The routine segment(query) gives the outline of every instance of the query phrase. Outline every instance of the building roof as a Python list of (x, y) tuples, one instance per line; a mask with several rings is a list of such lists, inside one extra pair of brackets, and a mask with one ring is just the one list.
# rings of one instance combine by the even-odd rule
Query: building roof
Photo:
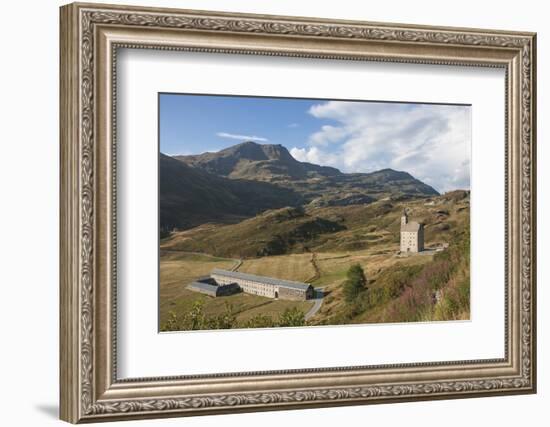
[(217, 294), (217, 292), (218, 286), (203, 282), (195, 281), (188, 285), (187, 287), (191, 289), (200, 291), (215, 295)]
[(214, 274), (232, 278), (236, 279), (247, 280), (255, 281), (270, 285), (283, 287), (302, 290), (307, 290), (311, 285), (305, 283), (285, 280), (269, 277), (256, 275), (237, 272), (224, 270), (220, 269), (213, 269), (211, 273), (213, 276)]
[(418, 232), (423, 226), (423, 224), (413, 221), (401, 225), (401, 231), (404, 232)]
[(218, 286), (214, 279), (209, 276), (202, 276), (196, 279), (195, 278), (195, 282), (204, 283), (216, 286)]

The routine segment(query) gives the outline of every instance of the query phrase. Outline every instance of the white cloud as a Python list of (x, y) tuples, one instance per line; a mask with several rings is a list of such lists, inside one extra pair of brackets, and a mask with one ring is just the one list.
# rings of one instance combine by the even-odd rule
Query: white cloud
[(338, 163), (338, 155), (321, 150), (317, 147), (305, 148), (297, 148), (295, 147), (290, 150), (291, 155), (297, 160), (303, 162), (307, 162), (319, 165), (334, 165)]
[(467, 189), (470, 185), (470, 108), (464, 106), (387, 103), (369, 103), (330, 101), (312, 106), (308, 113), (319, 119), (330, 120), (336, 124), (322, 126), (310, 136), (307, 148), (293, 148), (290, 153), (299, 160), (336, 167), (345, 172), (367, 172), (387, 168), (405, 171), (442, 192), (460, 188)]
[(326, 146), (330, 143), (337, 142), (341, 140), (347, 136), (347, 132), (345, 128), (341, 127), (337, 127), (329, 125), (323, 125), (319, 131), (312, 134), (309, 139), (309, 143), (313, 145)]
[(252, 141), (267, 142), (268, 140), (267, 138), (251, 135), (245, 135), (235, 134), (224, 132), (217, 132), (216, 136), (224, 138), (234, 139), (244, 141)]

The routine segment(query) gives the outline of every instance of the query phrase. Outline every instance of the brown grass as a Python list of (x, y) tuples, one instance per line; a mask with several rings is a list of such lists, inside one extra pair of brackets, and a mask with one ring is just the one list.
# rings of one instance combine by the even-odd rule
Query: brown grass
[(267, 276), (282, 279), (306, 282), (315, 275), (315, 271), (311, 263), (312, 254), (307, 253), (303, 254), (263, 257), (261, 258), (244, 260), (243, 265), (237, 270), (241, 272)]
[[(342, 289), (347, 271), (352, 264), (359, 264), (364, 270), (371, 286), (377, 286), (377, 279), (383, 282), (384, 273), (394, 266), (424, 265), (433, 262), (433, 253), (401, 257), (395, 256), (398, 250), (399, 216), (405, 204), (412, 212), (412, 219), (426, 222), (426, 247), (446, 242), (453, 246), (453, 233), (464, 228), (469, 221), (468, 200), (446, 202), (443, 198), (435, 198), (435, 205), (427, 204), (425, 200), (408, 201), (402, 204), (396, 203), (390, 208), (384, 207), (383, 202), (378, 202), (371, 205), (316, 209), (315, 214), (331, 219), (339, 216), (347, 229), (318, 237), (308, 245), (310, 252), (244, 259), (238, 270), (242, 272), (305, 282), (311, 281), (315, 287), (323, 287), (328, 294), (319, 312), (312, 318), (313, 323), (320, 323), (346, 310)], [(305, 313), (311, 308), (312, 302), (296, 302), (270, 299), (242, 293), (228, 297), (213, 298), (187, 290), (186, 285), (200, 276), (207, 275), (214, 268), (230, 269), (238, 263), (237, 259), (214, 257), (209, 255), (167, 250), (177, 248), (176, 243), (220, 231), (219, 225), (205, 224), (197, 228), (178, 233), (161, 244), (160, 282), (160, 315), (162, 324), (171, 310), (180, 315), (189, 310), (195, 301), (204, 301), (204, 312), (209, 315), (218, 315), (225, 311), (227, 302), (232, 304), (238, 320), (243, 321), (260, 314), (276, 317), (287, 308), (297, 307)], [(462, 284), (470, 272), (466, 269), (458, 272), (454, 282), (450, 281), (447, 287), (449, 298), (464, 292)], [(371, 312), (357, 316), (357, 321), (382, 317), (383, 307), (374, 307)], [(453, 307), (443, 307), (435, 317), (448, 317)], [(315, 252), (316, 262), (320, 275), (316, 279), (311, 252)], [(469, 310), (453, 314), (453, 318), (468, 318)], [(270, 228), (267, 222), (263, 233)], [(230, 226), (224, 226), (227, 230), (234, 229)], [(205, 244), (204, 251), (208, 252), (209, 248)]]
[[(237, 321), (244, 321), (258, 314), (270, 315), (275, 318), (286, 309), (295, 307), (306, 313), (314, 303), (310, 301), (295, 301), (275, 300), (259, 296), (242, 293), (230, 296), (215, 298), (188, 290), (186, 286), (198, 277), (208, 275), (213, 268), (231, 269), (239, 260), (219, 258), (206, 255), (188, 253), (173, 251), (161, 251), (160, 270), (160, 320), (161, 326), (168, 318), (171, 311), (180, 317), (191, 309), (194, 302), (199, 301), (204, 303), (204, 313), (208, 315), (218, 315), (226, 312), (226, 303), (231, 304), (237, 315)], [(311, 274), (306, 266), (304, 270), (299, 266), (305, 266), (311, 257), (310, 255), (300, 256), (294, 261), (285, 257), (272, 257), (285, 259), (276, 259), (273, 265), (265, 260), (261, 263), (251, 263), (251, 269), (258, 269), (262, 264), (266, 267), (271, 266), (271, 270), (263, 273), (268, 275), (277, 271), (283, 272), (285, 264), (294, 265), (295, 276), (283, 278), (299, 280), (300, 274)]]

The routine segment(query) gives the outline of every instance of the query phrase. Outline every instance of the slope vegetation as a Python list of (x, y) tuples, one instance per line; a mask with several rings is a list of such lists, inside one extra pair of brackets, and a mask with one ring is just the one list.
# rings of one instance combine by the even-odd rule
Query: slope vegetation
[(215, 175), (236, 179), (243, 179), (276, 183), (282, 186), (289, 187), (311, 199), (345, 191), (360, 194), (404, 194), (429, 196), (438, 194), (436, 190), (416, 179), (406, 172), (385, 169), (369, 173), (343, 173), (335, 168), (297, 161), (283, 145), (259, 144), (248, 141), (214, 153), (204, 153), (199, 155), (175, 156), (174, 158), (188, 165)]
[(170, 230), (175, 228), (184, 229), (210, 222), (236, 222), (255, 215), (265, 210), (287, 206), (299, 206), (302, 202), (302, 197), (291, 189), (281, 187), (265, 182), (229, 179), (208, 173), (189, 166), (161, 153), (159, 166), (160, 174), (160, 218), (161, 230)]

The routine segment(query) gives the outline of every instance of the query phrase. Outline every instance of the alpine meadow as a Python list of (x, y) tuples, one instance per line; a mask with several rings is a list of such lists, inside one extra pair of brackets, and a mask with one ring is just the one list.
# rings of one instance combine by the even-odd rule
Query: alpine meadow
[(460, 105), (182, 94), (159, 94), (159, 331), (166, 331), (319, 326), (353, 324), (469, 320), (470, 314), (470, 105)]

